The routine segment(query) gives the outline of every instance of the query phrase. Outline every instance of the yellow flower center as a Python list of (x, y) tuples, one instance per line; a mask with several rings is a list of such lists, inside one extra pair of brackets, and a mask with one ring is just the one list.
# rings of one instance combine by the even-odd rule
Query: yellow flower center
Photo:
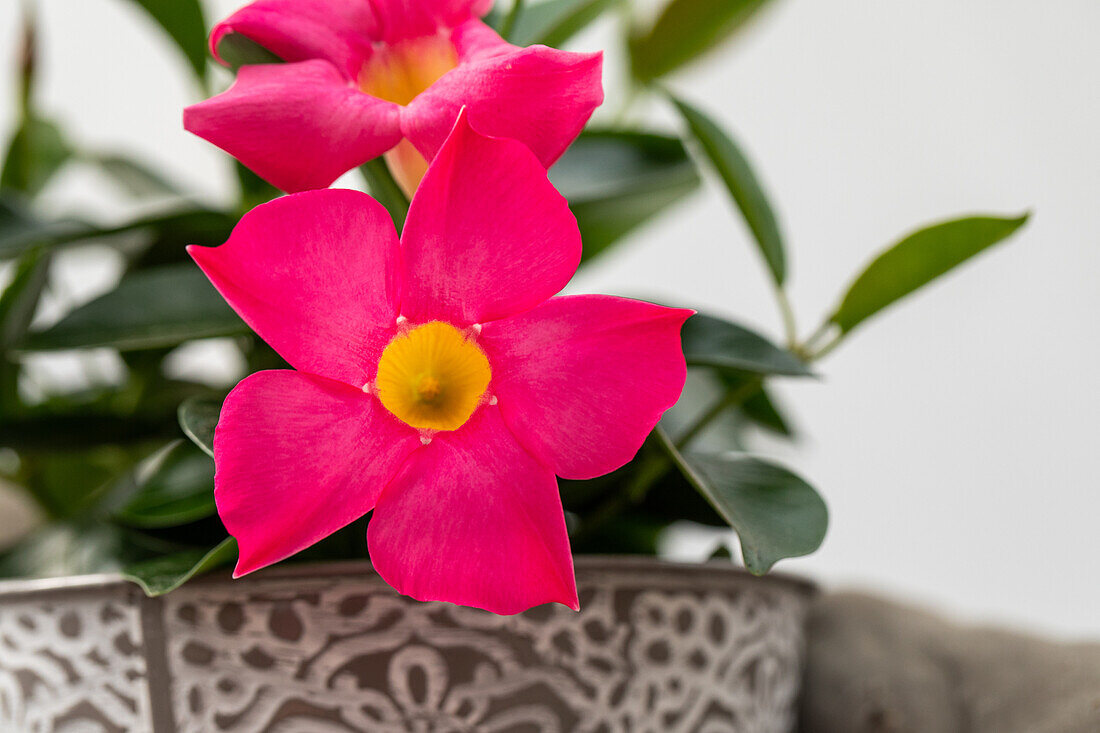
[(362, 91), (378, 98), (404, 106), (429, 87), (444, 74), (457, 66), (458, 60), (457, 52), (452, 42), (444, 35), (433, 35), (402, 40), (397, 42), (378, 46), (360, 72), (358, 83)]
[(456, 430), (468, 420), (481, 402), (487, 390), (491, 376), (490, 364), (481, 348), (450, 324), (433, 321), (396, 336), (385, 349), (379, 361), (375, 385), (380, 402), (396, 417), (414, 428), (432, 430)]
[[(458, 60), (457, 51), (448, 37), (442, 34), (408, 39), (377, 47), (369, 60), (361, 70), (358, 81), (360, 89), (367, 94), (404, 106), (429, 87), (444, 74), (457, 66)], [(395, 179), (407, 196), (411, 198), (429, 165), (425, 159), (408, 140), (403, 140), (384, 156)]]

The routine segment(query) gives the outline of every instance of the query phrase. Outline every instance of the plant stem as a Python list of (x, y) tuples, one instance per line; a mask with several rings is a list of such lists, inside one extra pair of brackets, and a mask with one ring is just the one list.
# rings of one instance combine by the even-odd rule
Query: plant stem
[(813, 351), (807, 354), (807, 358), (812, 361), (820, 359), (829, 354), (835, 347), (839, 345), (843, 338), (843, 332), (838, 332), (835, 336), (820, 347)]
[(789, 350), (797, 353), (798, 345), (797, 325), (791, 304), (785, 289), (782, 285), (775, 284), (775, 293), (777, 301), (782, 317), (787, 346)]
[[(592, 511), (575, 537), (583, 537), (606, 524), (630, 505), (640, 503), (652, 487), (665, 476), (674, 465), (668, 451), (648, 453), (639, 464), (630, 481), (626, 482), (623, 490), (617, 492)], [(682, 450), (720, 415), (730, 408), (740, 405), (760, 389), (762, 382), (761, 377), (755, 377), (735, 388), (728, 391), (699, 417), (675, 443), (676, 451)]]
[(805, 341), (797, 345), (797, 353), (807, 359), (812, 359), (818, 345), (829, 333), (833, 325), (831, 321), (826, 318), (818, 327)]
[(514, 0), (510, 10), (503, 23), (501, 28), (500, 35), (504, 40), (509, 40), (513, 31), (524, 4), (524, 0)]

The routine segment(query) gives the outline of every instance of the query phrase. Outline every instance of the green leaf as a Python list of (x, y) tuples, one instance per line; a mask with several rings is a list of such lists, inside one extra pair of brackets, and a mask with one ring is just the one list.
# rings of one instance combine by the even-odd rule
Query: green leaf
[(681, 141), (674, 137), (630, 131), (601, 130), (583, 132), (549, 172), (550, 180), (567, 199), (580, 227), (586, 260), (604, 251), (626, 234), (685, 196), (699, 185), (700, 178)]
[(768, 4), (768, 0), (671, 0), (664, 8), (651, 28), (645, 33), (634, 32), (629, 40), (632, 73), (639, 81), (647, 82), (664, 75), (695, 59), (701, 54), (722, 42), (739, 30), (762, 8)]
[(0, 445), (21, 450), (46, 451), (113, 444), (136, 443), (178, 437), (178, 428), (172, 415), (148, 414), (123, 415), (97, 410), (60, 412), (42, 410), (0, 421)]
[(499, 34), (503, 28), (504, 22), (509, 12), (503, 8), (504, 3), (494, 3), (492, 7), (487, 14), (483, 16), (481, 21)]
[(200, 0), (133, 0), (140, 6), (165, 30), (184, 54), (198, 79), (204, 80), (206, 76), (206, 25)]
[(943, 222), (914, 232), (876, 257), (850, 286), (840, 305), (830, 318), (845, 334), (871, 316), (1017, 231), (1028, 219), (1029, 213), (1015, 218), (976, 216)]
[(9, 348), (23, 338), (36, 311), (48, 278), (51, 256), (42, 250), (31, 250), (18, 261), (13, 279), (0, 295), (0, 415), (9, 414), (15, 410), (19, 402), (17, 389), (18, 383), (19, 365), (8, 357)]
[(656, 517), (636, 512), (618, 516), (610, 520), (594, 532), (571, 539), (572, 551), (577, 554), (650, 555), (658, 555), (660, 535), (669, 523), (668, 517)]
[(189, 441), (177, 441), (152, 459), (131, 479), (134, 483), (129, 500), (116, 514), (117, 519), (131, 526), (149, 528), (177, 526), (213, 515), (216, 510), (214, 498), (214, 465), (209, 456)]
[(401, 232), (408, 212), (409, 201), (391, 173), (385, 160), (381, 157), (376, 157), (360, 166), (360, 170), (366, 180), (369, 193), (386, 208), (394, 222), (397, 232)]
[(127, 193), (136, 198), (155, 196), (178, 195), (180, 192), (176, 186), (143, 162), (120, 154), (92, 154), (81, 156), (81, 161), (99, 169), (122, 188)]
[(537, 44), (553, 47), (560, 47), (574, 35), (597, 18), (606, 10), (619, 2), (619, 0), (543, 0), (545, 1), (523, 6), (508, 40), (513, 44), (524, 47)]
[(723, 180), (731, 197), (743, 216), (751, 232), (776, 284), (782, 285), (785, 279), (786, 271), (784, 244), (775, 216), (766, 196), (749, 163), (733, 139), (710, 118), (696, 108), (676, 98), (671, 97), (700, 147)]
[(116, 289), (78, 308), (49, 329), (30, 333), (20, 346), (20, 351), (37, 351), (100, 347), (111, 347), (123, 350), (135, 350), (173, 346), (188, 340), (248, 333), (247, 327), (225, 302), (198, 268), (190, 263), (142, 270), (125, 276)]
[(0, 352), (4, 352), (23, 338), (37, 309), (38, 302), (47, 281), (51, 256), (43, 250), (32, 250), (23, 256), (16, 264), (16, 269), (12, 280), (0, 295)]
[(10, 238), (22, 235), (36, 227), (37, 223), (29, 209), (24, 196), (10, 191), (5, 191), (0, 196), (0, 243)]
[(214, 458), (213, 445), (215, 429), (219, 419), (221, 407), (221, 403), (205, 398), (189, 398), (180, 405), (178, 412), (178, 421), (183, 431), (191, 441), (210, 457)]
[(789, 352), (780, 348), (758, 333), (737, 324), (709, 315), (698, 313), (687, 320), (682, 330), (682, 341), (685, 357), (689, 365), (713, 368), (737, 376), (747, 373), (766, 375), (799, 376), (812, 376), (812, 372), (806, 364)]
[(820, 495), (805, 481), (785, 468), (758, 458), (741, 454), (681, 454), (659, 427), (656, 432), (664, 447), (684, 475), (738, 534), (746, 567), (754, 574), (765, 574), (778, 560), (810, 554), (822, 544), (828, 525), (828, 511)]
[(233, 164), (237, 177), (240, 190), (241, 210), (248, 211), (281, 195), (280, 191), (237, 160), (233, 160)]
[(165, 594), (179, 587), (194, 577), (231, 563), (237, 555), (237, 543), (231, 536), (210, 550), (192, 550), (156, 558), (132, 564), (123, 569), (122, 573), (125, 578), (139, 585), (148, 596), (153, 597)]
[(54, 123), (31, 115), (24, 120), (10, 142), (0, 175), (0, 189), (21, 191), (30, 197), (38, 194), (67, 161), (72, 157), (73, 151), (64, 138), (60, 130)]
[(227, 217), (222, 213), (206, 209), (172, 208), (164, 212), (142, 217), (120, 225), (106, 227), (82, 221), (67, 220), (48, 222), (39, 221), (24, 213), (16, 215), (11, 212), (20, 212), (18, 204), (8, 196), (4, 206), (0, 206), (0, 260), (15, 257), (35, 246), (57, 247), (143, 232), (185, 231), (195, 223), (218, 217)]
[(39, 527), (14, 546), (0, 555), (0, 577), (51, 577), (113, 571), (118, 569), (118, 558), (122, 551), (124, 537), (118, 528), (104, 524), (77, 524), (58, 522)]
[[(21, 459), (24, 476), (21, 483), (48, 513), (53, 517), (92, 522), (93, 517), (102, 516), (99, 510), (106, 500), (114, 498), (113, 489), (118, 483), (118, 478), (127, 474), (146, 453), (143, 446), (95, 445), (82, 449), (73, 450), (61, 439), (55, 439), (51, 445), (38, 446), (39, 450), (22, 451)], [(8, 425), (6, 420), (1, 431)]]
[(239, 33), (228, 33), (219, 40), (217, 46), (217, 52), (220, 59), (236, 72), (241, 66), (258, 64), (283, 63), (281, 58), (254, 41)]
[[(139, 247), (125, 246), (124, 251), (128, 258), (129, 270), (143, 269), (185, 263), (190, 267), (194, 264), (185, 249), (190, 244), (219, 245), (227, 240), (238, 221), (238, 217), (219, 211), (196, 210), (165, 218), (145, 228), (141, 233), (143, 240)], [(128, 245), (135, 237), (129, 236), (124, 240), (120, 239), (120, 245), (124, 242)]]
[(766, 389), (762, 389), (747, 399), (741, 406), (740, 410), (743, 416), (755, 424), (785, 437), (794, 437), (794, 431), (788, 419), (780, 410)]

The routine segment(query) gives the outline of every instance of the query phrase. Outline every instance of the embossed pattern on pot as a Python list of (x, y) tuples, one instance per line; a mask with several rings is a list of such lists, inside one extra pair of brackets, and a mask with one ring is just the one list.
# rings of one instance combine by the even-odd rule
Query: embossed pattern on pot
[(781, 733), (792, 730), (803, 662), (804, 623), (812, 590), (799, 582), (774, 577), (754, 578), (727, 565), (683, 566), (647, 558), (577, 557), (581, 613), (551, 603), (511, 617), (443, 603), (420, 603), (396, 594), (363, 562), (277, 567), (242, 580), (206, 577), (161, 598), (146, 599), (136, 587), (112, 577), (0, 583), (0, 731), (90, 730), (218, 733), (222, 731), (365, 731), (384, 733), (510, 733), (514, 731), (613, 733)]
[(0, 731), (46, 733), (52, 731), (145, 731), (153, 729), (150, 706), (140, 608), (140, 590), (129, 584), (118, 583), (107, 586), (42, 592), (7, 598), (0, 594)]
[(594, 733), (790, 731), (802, 662), (802, 630), (807, 596), (780, 583), (757, 582), (729, 571), (715, 573), (726, 583), (700, 582), (697, 573), (665, 570), (651, 561), (641, 573), (578, 568), (582, 613), (547, 605), (510, 618), (443, 603), (420, 604), (398, 596), (375, 579), (340, 577), (290, 582), (259, 577), (243, 585), (196, 583), (166, 598), (165, 615), (174, 711), (181, 731), (266, 730), (403, 731), (589, 731)]

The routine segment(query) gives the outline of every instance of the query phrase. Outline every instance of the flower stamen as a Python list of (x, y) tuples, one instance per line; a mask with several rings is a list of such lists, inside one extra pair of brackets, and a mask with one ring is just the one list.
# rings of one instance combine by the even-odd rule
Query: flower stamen
[(435, 321), (400, 330), (380, 357), (374, 391), (382, 403), (393, 415), (407, 424), (422, 431), (455, 430), (463, 425), (484, 400), (491, 377), (489, 362), (481, 348), (465, 334), (450, 324)]

